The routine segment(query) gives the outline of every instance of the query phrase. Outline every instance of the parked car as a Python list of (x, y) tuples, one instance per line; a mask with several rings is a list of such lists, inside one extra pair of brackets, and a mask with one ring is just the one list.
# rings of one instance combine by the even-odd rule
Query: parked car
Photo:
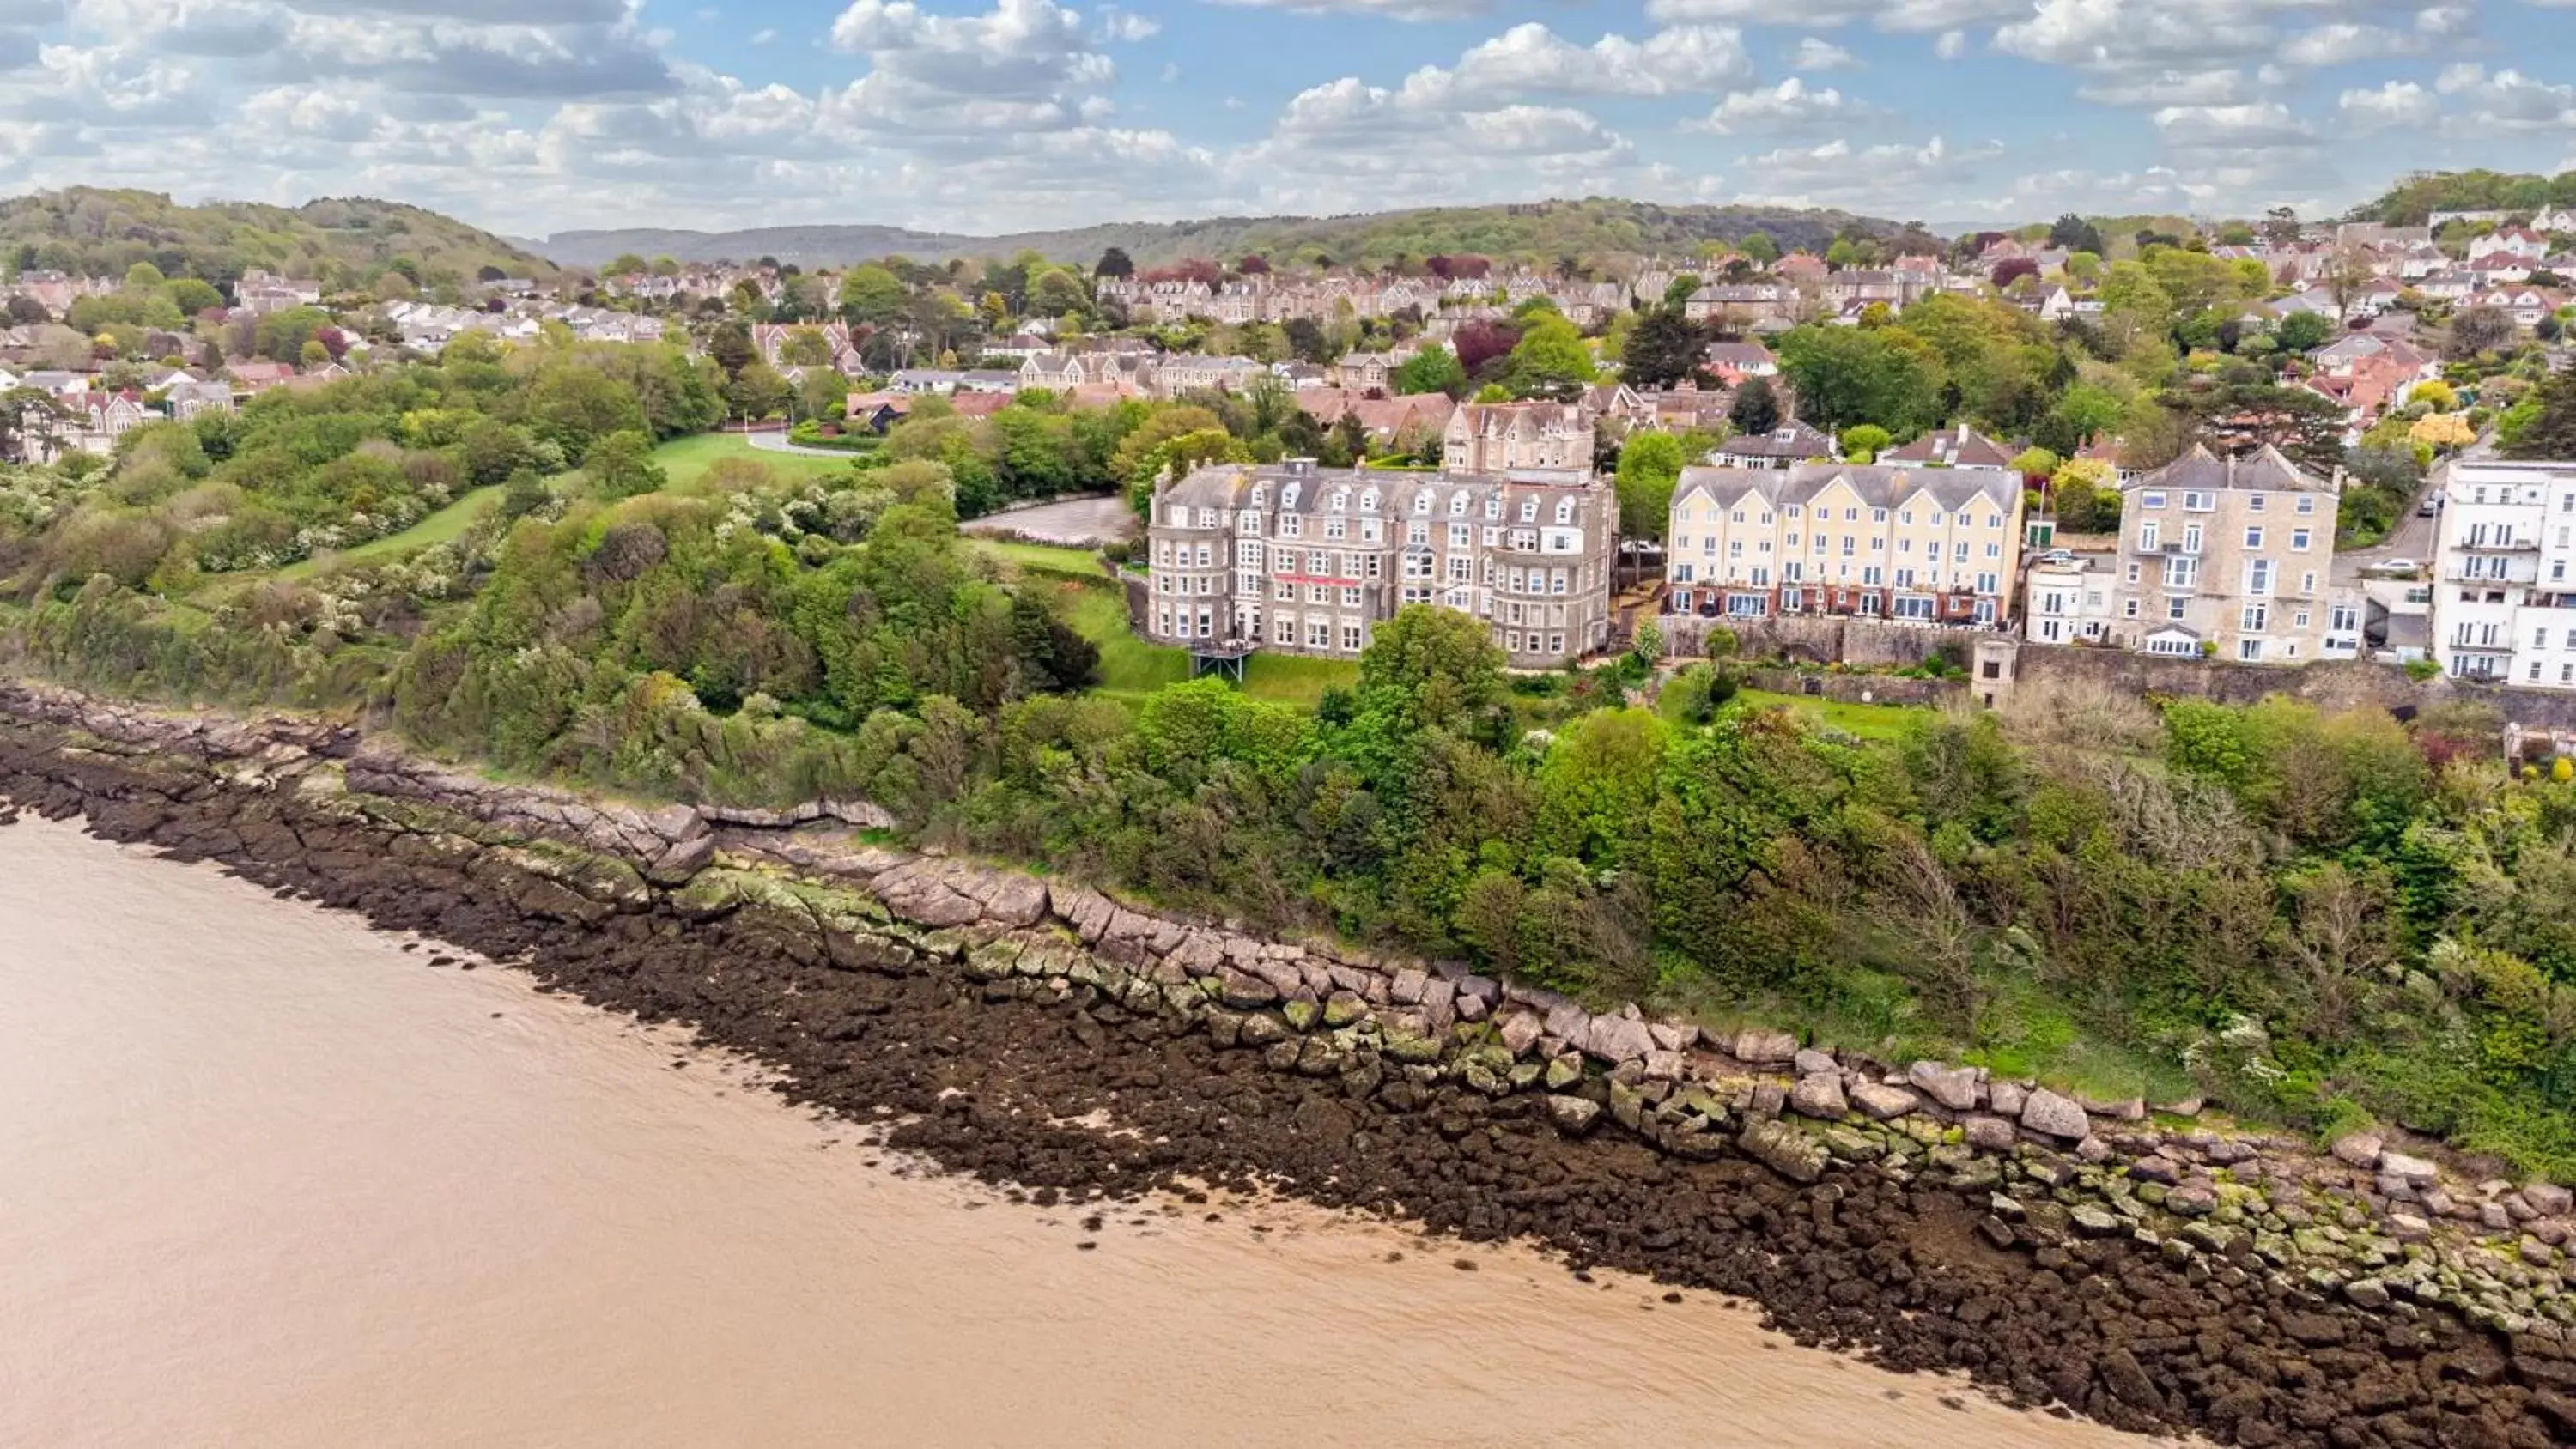
[(2369, 572), (2390, 573), (2409, 575), (2417, 573), (2422, 566), (2418, 561), (2403, 557), (2384, 559), (2367, 567)]
[(2418, 516), (2429, 518), (2437, 515), (2441, 507), (2441, 500), (2438, 495), (2428, 493), (2420, 502), (2416, 511)]

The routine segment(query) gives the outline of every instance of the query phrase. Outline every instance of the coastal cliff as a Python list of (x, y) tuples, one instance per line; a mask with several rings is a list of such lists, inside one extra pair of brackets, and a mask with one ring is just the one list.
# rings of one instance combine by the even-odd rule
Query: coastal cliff
[(869, 843), (882, 818), (859, 802), (765, 812), (635, 807), (461, 774), (346, 730), (309, 721), (166, 715), (31, 685), (0, 683), (0, 800), (232, 868), (250, 879), (505, 960), (604, 1007), (682, 1023), (781, 1068), (792, 1097), (891, 1124), (894, 1143), (1049, 1201), (1255, 1183), (1472, 1237), (1529, 1236), (1568, 1256), (1760, 1301), (1783, 1331), (1905, 1368), (1962, 1370), (2014, 1400), (2061, 1405), (2127, 1428), (2189, 1429), (2241, 1444), (2554, 1444), (2576, 1434), (2568, 1193), (2545, 1184), (2461, 1183), (2432, 1160), (2349, 1139), (2333, 1155), (2131, 1102), (2094, 1102), (1940, 1063), (1877, 1063), (1757, 1030), (1724, 1036), (1453, 969), (1314, 943), (1263, 939), (1057, 880)]

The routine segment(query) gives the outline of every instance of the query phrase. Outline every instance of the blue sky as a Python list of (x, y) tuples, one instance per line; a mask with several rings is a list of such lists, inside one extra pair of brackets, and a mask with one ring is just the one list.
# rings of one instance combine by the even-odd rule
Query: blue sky
[(1134, 0), (1087, 6), (1032, 0), (0, 0), (0, 190), (81, 183), (150, 186), (190, 199), (372, 194), (419, 202), (519, 235), (590, 226), (876, 222), (975, 232), (1217, 214), (1316, 213), (1588, 195), (1825, 205), (1910, 220), (2045, 219), (2065, 210), (2247, 213), (2286, 202), (2312, 215), (2350, 205), (2415, 166), (2576, 169), (2576, 0), (1670, 0)]

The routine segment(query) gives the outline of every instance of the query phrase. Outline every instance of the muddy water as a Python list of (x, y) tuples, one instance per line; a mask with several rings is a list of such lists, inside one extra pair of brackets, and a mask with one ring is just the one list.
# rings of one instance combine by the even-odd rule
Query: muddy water
[(1675, 1306), (1637, 1279), (1585, 1285), (1531, 1253), (1434, 1245), (1387, 1227), (1278, 1205), (1125, 1208), (1099, 1228), (904, 1169), (846, 1125), (812, 1120), (756, 1087), (746, 1069), (620, 1019), (534, 992), (508, 971), (445, 968), (348, 918), (277, 901), (208, 867), (175, 866), (33, 821), (0, 830), (0, 1445), (1513, 1445), (1613, 1443), (2067, 1446), (2148, 1442), (2000, 1408), (1943, 1382), (1886, 1374), (1763, 1335), (1746, 1311), (1697, 1295)]

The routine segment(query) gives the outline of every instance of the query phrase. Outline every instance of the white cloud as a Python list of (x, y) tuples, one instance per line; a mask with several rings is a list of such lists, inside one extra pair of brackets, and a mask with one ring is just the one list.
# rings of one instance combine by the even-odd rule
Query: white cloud
[(775, 41), (778, 33), (774, 28), (763, 28), (753, 34), (750, 38), (750, 43), (756, 46), (765, 46)]
[(1210, 0), (1210, 3), (1241, 8), (1279, 9), (1308, 14), (1358, 14), (1402, 21), (1421, 22), (1464, 19), (1490, 13), (1494, 0)]
[(1519, 25), (1464, 52), (1453, 71), (1427, 66), (1407, 78), (1404, 89), (1425, 99), (1467, 97), (1503, 98), (1534, 93), (1647, 96), (1717, 91), (1751, 80), (1754, 71), (1737, 31), (1730, 28), (1683, 26), (1658, 31), (1639, 43), (1613, 33), (1588, 46), (1578, 46), (1535, 22)]
[(2418, 83), (2390, 81), (2375, 89), (2345, 89), (2338, 98), (2338, 110), (2350, 126), (2361, 132), (2429, 125), (2439, 117), (2440, 107), (2437, 98)]
[(1141, 42), (1160, 33), (1163, 28), (1161, 22), (1151, 17), (1113, 7), (1103, 7), (1101, 11), (1106, 38), (1129, 43)]
[(2317, 136), (2306, 124), (2296, 119), (2285, 105), (2276, 102), (2224, 105), (2170, 106), (2153, 111), (2151, 118), (2161, 137), (2171, 146), (2244, 151), (2313, 145)]
[(1945, 61), (1954, 61), (1963, 57), (1966, 52), (1968, 39), (1964, 31), (1954, 29), (1944, 32), (1937, 38), (1934, 48), (1935, 56)]
[(995, 9), (980, 15), (931, 15), (909, 0), (854, 0), (830, 29), (834, 48), (867, 56), (870, 72), (842, 90), (824, 92), (823, 107), (828, 123), (855, 131), (971, 132), (1067, 128), (1099, 114), (1095, 105), (1116, 78), (1115, 66), (1084, 33), (1080, 13), (1047, 0), (996, 0)]
[(1871, 108), (1847, 99), (1840, 91), (1830, 88), (1810, 89), (1802, 79), (1793, 76), (1766, 90), (1753, 90), (1729, 95), (1693, 128), (1723, 134), (1789, 133), (1842, 125), (1874, 114)]
[(1771, 0), (1647, 0), (1646, 14), (1659, 22), (1728, 21), (1750, 24), (1813, 26), (1827, 29), (1866, 19), (1884, 31), (1924, 33), (1947, 30), (1970, 24), (2004, 19), (2025, 11), (2030, 0), (1812, 0), (1800, 7), (1784, 7)]
[(1919, 215), (1933, 204), (1956, 204), (1987, 163), (2006, 153), (2003, 144), (1991, 141), (1961, 151), (1936, 135), (1921, 145), (1894, 143), (1858, 148), (1841, 138), (1811, 147), (1787, 147), (1742, 159), (1733, 170), (1750, 203), (1796, 206), (1868, 206)]
[(1861, 64), (1849, 49), (1815, 37), (1804, 37), (1790, 54), (1789, 65), (1793, 69), (1810, 73), (1859, 68)]
[(2235, 104), (2245, 99), (2249, 92), (2243, 72), (2234, 68), (2190, 71), (2170, 70), (2151, 73), (2125, 74), (2088, 81), (2075, 92), (2080, 98), (2100, 104), (2126, 106), (2202, 106)]
[(2307, 30), (2290, 38), (2281, 48), (2281, 58), (2292, 65), (2324, 67), (2404, 53), (2416, 47), (2414, 38), (2375, 24), (2334, 23)]
[(2482, 132), (2576, 129), (2576, 86), (2538, 81), (2510, 68), (2490, 73), (2476, 63), (2459, 63), (2445, 68), (2436, 79), (2435, 90), (2456, 99), (2450, 109), (2456, 126), (2473, 135)]

